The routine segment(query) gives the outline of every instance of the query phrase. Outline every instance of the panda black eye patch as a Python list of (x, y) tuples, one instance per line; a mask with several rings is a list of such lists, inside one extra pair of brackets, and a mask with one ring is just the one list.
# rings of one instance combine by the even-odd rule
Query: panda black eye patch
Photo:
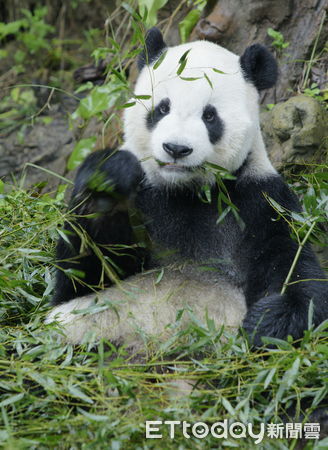
[(203, 111), (202, 119), (208, 131), (209, 139), (212, 144), (215, 144), (222, 136), (224, 128), (224, 124), (218, 115), (216, 108), (212, 105), (206, 105)]
[(146, 121), (147, 127), (149, 130), (153, 129), (160, 120), (164, 117), (169, 114), (170, 110), (170, 99), (166, 98), (160, 101), (147, 115)]

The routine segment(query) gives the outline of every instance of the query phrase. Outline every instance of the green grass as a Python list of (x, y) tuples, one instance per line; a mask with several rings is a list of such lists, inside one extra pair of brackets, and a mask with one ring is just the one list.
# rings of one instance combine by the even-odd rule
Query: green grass
[[(178, 428), (174, 440), (170, 439), (167, 426), (162, 428), (163, 439), (145, 439), (145, 420), (171, 420), (212, 423), (226, 419), (254, 424), (256, 430), (260, 423), (280, 423), (291, 405), (296, 405), (296, 415), (300, 412), (303, 402), (308, 403), (308, 414), (323, 400), (328, 398), (328, 323), (306, 333), (300, 345), (295, 347), (289, 342), (279, 342), (276, 350), (263, 349), (256, 352), (249, 352), (247, 341), (242, 334), (236, 337), (215, 328), (210, 320), (203, 324), (194, 319), (186, 330), (178, 331), (170, 341), (161, 345), (145, 363), (135, 364), (121, 347), (117, 349), (107, 342), (76, 347), (62, 342), (60, 329), (55, 325), (43, 324), (53, 286), (53, 259), (55, 244), (58, 236), (56, 229), (64, 220), (64, 205), (62, 192), (46, 195), (7, 186), (7, 193), (0, 197), (0, 312), (1, 316), (0, 347), (0, 445), (7, 449), (59, 448), (64, 449), (146, 449), (157, 448), (188, 449), (230, 447), (253, 449), (255, 445), (253, 438), (219, 440), (209, 436), (205, 439), (192, 438), (187, 440)], [(294, 449), (296, 444), (295, 440), (265, 438), (258, 448), (268, 449)], [(186, 379), (194, 384), (193, 392), (182, 394), (171, 382)], [(308, 441), (306, 448), (327, 448), (324, 443)]]

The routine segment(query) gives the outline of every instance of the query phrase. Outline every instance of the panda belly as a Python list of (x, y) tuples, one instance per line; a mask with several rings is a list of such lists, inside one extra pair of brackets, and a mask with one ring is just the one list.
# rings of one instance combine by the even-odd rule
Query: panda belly
[(168, 326), (177, 322), (177, 314), (179, 313), (179, 328), (187, 325), (192, 316), (201, 322), (206, 323), (206, 317), (212, 319), (216, 326), (224, 325), (235, 330), (241, 324), (246, 312), (246, 304), (243, 292), (217, 273), (200, 271), (196, 266), (188, 265), (182, 268), (167, 267), (161, 271), (155, 270), (133, 276), (121, 282), (119, 286), (114, 286), (99, 292), (75, 299), (55, 307), (47, 316), (46, 322), (50, 323), (56, 320), (62, 325), (67, 341), (74, 344), (93, 341), (104, 338), (116, 344), (124, 344), (128, 349), (141, 352), (147, 339), (155, 339), (157, 342), (167, 340), (177, 328)]

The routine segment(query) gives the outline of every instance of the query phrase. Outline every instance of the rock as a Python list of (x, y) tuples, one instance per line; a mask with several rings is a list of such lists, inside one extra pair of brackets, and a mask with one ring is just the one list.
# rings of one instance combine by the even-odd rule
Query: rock
[(298, 164), (319, 163), (325, 161), (327, 148), (323, 147), (328, 136), (327, 123), (328, 113), (318, 101), (311, 97), (303, 95), (298, 95), (285, 102), (277, 104), (272, 110), (261, 113), (261, 124), (264, 138), (270, 158), (275, 167), (279, 169), (287, 163)]
[(66, 115), (59, 111), (55, 115), (51, 116), (51, 120), (48, 124), (49, 115), (44, 122), (40, 116), (37, 122), (30, 126), (28, 126), (24, 129), (11, 131), (8, 135), (0, 137), (0, 177), (9, 180), (14, 176), (18, 181), (24, 171), (26, 178), (25, 185), (29, 186), (40, 181), (47, 180), (48, 184), (47, 189), (52, 189), (59, 184), (60, 180), (56, 177), (49, 174), (39, 169), (27, 166), (26, 163), (31, 163), (47, 169), (60, 175), (65, 175), (66, 160), (70, 154), (74, 146), (74, 137), (72, 132), (68, 128), (68, 121)]
[(240, 0), (221, 0), (216, 2), (215, 6), (208, 16), (200, 20), (196, 27), (195, 32), (197, 38), (202, 39), (210, 40), (228, 48), (238, 54), (241, 54), (247, 46), (256, 41), (263, 42), (267, 37), (267, 31), (268, 26), (272, 26), (277, 27), (292, 15), (292, 0), (265, 0), (248, 2), (244, 2)]
[[(279, 80), (275, 89), (263, 91), (261, 95), (262, 104), (286, 100), (292, 91), (297, 91), (300, 87), (305, 88), (315, 81), (321, 89), (325, 89), (327, 66), (326, 57), (315, 58), (315, 65), (309, 58), (314, 48), (316, 49), (315, 55), (323, 55), (328, 36), (328, 21), (324, 20), (327, 8), (327, 0), (269, 0), (254, 0), (250, 1), (234, 0), (214, 0), (208, 3), (213, 9), (202, 17), (192, 33), (191, 39), (204, 39), (213, 41), (239, 55), (243, 53), (246, 47), (254, 43), (260, 43), (268, 46), (275, 55), (278, 61), (280, 72)], [(273, 39), (267, 35), (268, 28), (272, 28), (282, 34), (287, 47), (283, 48), (273, 44)], [(307, 81), (303, 74), (308, 68), (308, 64), (312, 64)]]

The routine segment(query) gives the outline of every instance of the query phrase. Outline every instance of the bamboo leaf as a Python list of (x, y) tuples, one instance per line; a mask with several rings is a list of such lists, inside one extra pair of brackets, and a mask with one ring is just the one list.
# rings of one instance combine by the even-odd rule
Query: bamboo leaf
[(165, 58), (167, 53), (167, 50), (163, 52), (159, 58), (155, 63), (153, 67), (153, 70), (155, 70), (161, 65)]
[(96, 143), (97, 138), (95, 136), (93, 137), (87, 138), (85, 139), (81, 139), (75, 146), (72, 153), (71, 154), (67, 163), (67, 168), (68, 170), (72, 170), (78, 167), (84, 160), (92, 151)]
[(7, 399), (1, 401), (0, 403), (0, 407), (2, 407), (10, 405), (16, 402), (17, 402), (23, 398), (25, 394), (24, 393), (20, 393), (15, 395), (5, 398)]
[(179, 24), (179, 30), (182, 44), (186, 42), (190, 34), (197, 23), (200, 17), (201, 13), (201, 11), (197, 9), (192, 9), (187, 15)]
[(93, 404), (94, 402), (93, 400), (84, 393), (76, 386), (69, 386), (68, 389), (69, 393), (74, 397), (78, 398), (84, 401), (89, 404)]

